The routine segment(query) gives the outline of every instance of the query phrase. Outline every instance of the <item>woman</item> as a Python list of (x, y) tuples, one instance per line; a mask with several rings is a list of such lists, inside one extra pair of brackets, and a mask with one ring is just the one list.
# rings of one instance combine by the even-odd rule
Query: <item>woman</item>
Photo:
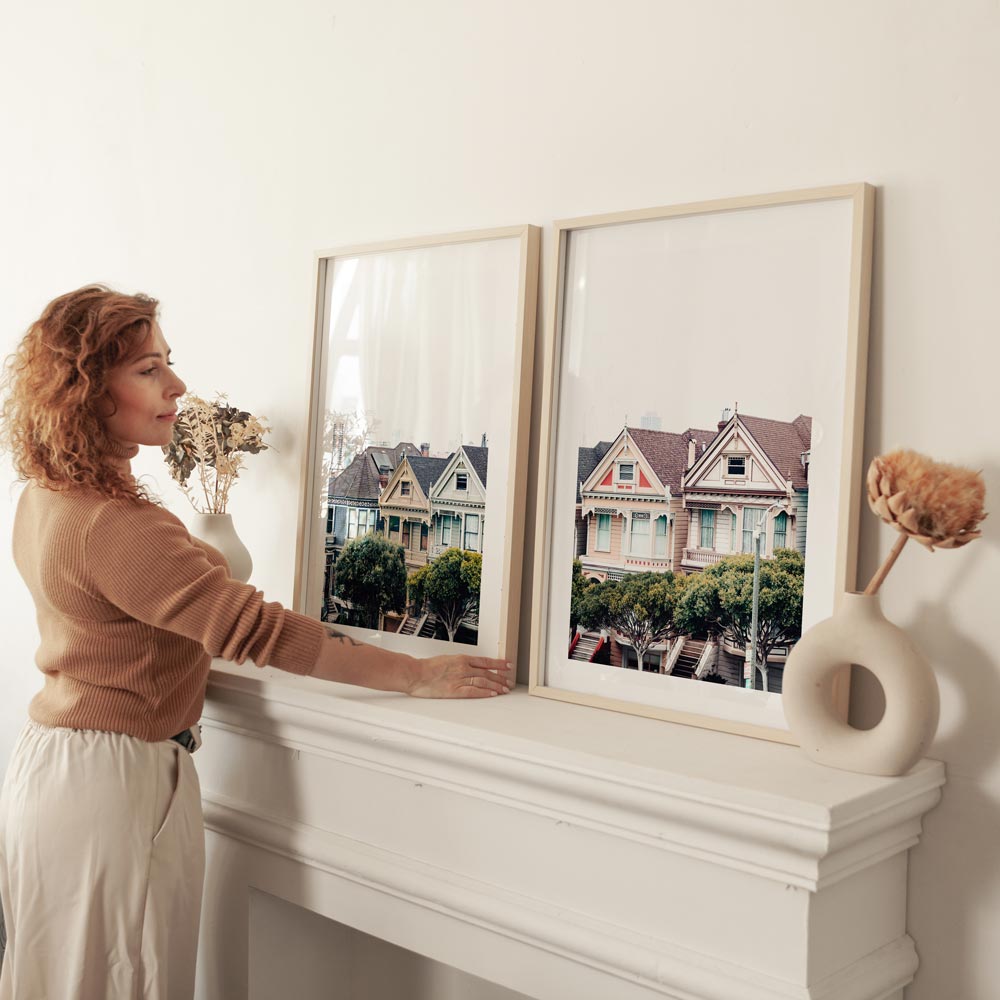
[(222, 554), (191, 536), (131, 475), (130, 461), (141, 445), (162, 446), (170, 442), (177, 401), (187, 388), (171, 369), (170, 352), (156, 318), (157, 300), (93, 285), (61, 296), (48, 305), (7, 362), (0, 434), (26, 487), (18, 502), (13, 539), (15, 561), (36, 603), (41, 643), (35, 659), (45, 678), (10, 761), (0, 801), (0, 891), (9, 940), (0, 978), (0, 1000), (70, 1000), (74, 998), (178, 1000), (192, 996), (204, 863), (204, 837), (198, 781), (191, 761), (212, 656), (421, 697), (490, 697), (508, 691), (509, 663), (459, 654), (421, 660), (360, 643), (265, 599), (254, 587), (230, 579)]

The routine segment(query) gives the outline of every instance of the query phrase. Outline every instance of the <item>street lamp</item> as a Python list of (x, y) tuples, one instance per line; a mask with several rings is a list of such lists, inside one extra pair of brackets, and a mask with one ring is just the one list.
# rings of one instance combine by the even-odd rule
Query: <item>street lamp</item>
[(762, 538), (768, 514), (773, 510), (787, 510), (787, 501), (779, 501), (771, 504), (761, 512), (755, 522), (753, 530), (754, 556), (752, 603), (751, 638), (750, 645), (746, 653), (745, 668), (745, 689), (753, 689), (754, 685), (757, 656), (758, 608), (759, 598), (759, 578)]

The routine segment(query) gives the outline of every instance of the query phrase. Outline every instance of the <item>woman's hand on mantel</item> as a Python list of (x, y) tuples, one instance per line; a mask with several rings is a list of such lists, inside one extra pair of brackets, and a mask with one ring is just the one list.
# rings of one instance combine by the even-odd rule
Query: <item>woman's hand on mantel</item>
[(460, 655), (443, 655), (417, 660), (412, 667), (414, 678), (406, 693), (414, 697), (433, 698), (482, 698), (508, 693), (513, 682), (513, 666), (504, 660)]

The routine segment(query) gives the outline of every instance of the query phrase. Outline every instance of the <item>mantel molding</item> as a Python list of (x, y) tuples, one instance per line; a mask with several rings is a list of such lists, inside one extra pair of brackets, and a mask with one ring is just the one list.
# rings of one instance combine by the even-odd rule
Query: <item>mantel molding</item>
[(527, 948), (589, 968), (613, 990), (640, 989), (645, 996), (687, 1000), (871, 1000), (895, 995), (912, 980), (919, 963), (912, 940), (905, 935), (879, 948), (839, 972), (808, 986), (773, 977), (732, 963), (714, 955), (679, 946), (471, 878), (298, 823), (267, 816), (218, 795), (206, 795), (204, 803), (206, 827), (228, 839), (273, 853), (392, 900), (405, 910), (397, 916), (398, 922), (459, 920)]
[[(807, 761), (797, 749), (698, 730), (653, 721), (654, 730), (633, 719), (640, 731), (668, 733), (678, 760), (689, 743), (701, 752), (701, 775), (614, 759), (581, 749), (579, 742), (557, 725), (565, 712), (588, 713), (588, 732), (606, 725), (610, 738), (621, 735), (620, 718), (611, 713), (532, 698), (521, 688), (502, 699), (490, 700), (489, 729), (469, 724), (471, 713), (458, 703), (418, 706), (406, 699), (295, 678), (297, 685), (213, 669), (204, 716), (206, 726), (267, 741), (529, 812), (816, 893), (917, 843), (922, 815), (938, 802), (944, 780), (943, 764), (925, 760), (902, 778), (887, 779), (833, 772)], [(768, 771), (766, 787), (703, 763), (715, 744), (740, 740)], [(522, 736), (526, 713), (546, 741)], [(799, 791), (782, 795), (773, 790), (784, 787)], [(724, 761), (732, 743), (718, 757)]]

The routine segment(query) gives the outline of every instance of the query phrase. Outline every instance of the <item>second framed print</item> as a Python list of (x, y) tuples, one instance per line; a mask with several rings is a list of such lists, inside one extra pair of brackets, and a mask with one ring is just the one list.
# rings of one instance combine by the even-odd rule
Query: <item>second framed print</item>
[(540, 230), (523, 226), (344, 248), (317, 255), (316, 326), (296, 578), (295, 608), (353, 637), (418, 656), (475, 651), (484, 656), (513, 659), (516, 653)]
[(783, 670), (789, 651), (804, 629), (831, 614), (840, 594), (854, 589), (875, 189), (861, 184), (759, 196), (570, 220), (556, 225), (555, 279), (544, 370), (531, 660), (532, 694), (791, 743), (781, 704)]

